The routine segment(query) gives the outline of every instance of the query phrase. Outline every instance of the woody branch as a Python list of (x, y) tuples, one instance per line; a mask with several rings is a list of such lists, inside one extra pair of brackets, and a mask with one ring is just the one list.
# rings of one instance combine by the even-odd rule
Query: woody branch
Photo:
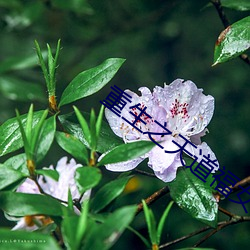
[[(196, 231), (181, 237), (170, 242), (168, 242), (158, 247), (160, 248), (164, 248), (178, 243), (194, 236), (209, 230), (212, 230), (194, 245), (194, 246), (198, 246), (201, 244), (213, 235), (221, 230), (226, 227), (234, 224), (238, 224), (244, 222), (248, 222), (250, 221), (250, 217), (244, 216), (235, 215), (223, 208), (219, 207), (219, 211), (230, 217), (230, 220), (221, 222), (219, 222), (217, 228), (215, 229), (209, 226), (200, 229)], [(166, 186), (157, 191), (145, 199), (146, 205), (150, 205), (156, 201), (163, 196), (169, 193), (169, 188)], [(239, 186), (246, 187), (250, 185), (250, 176), (248, 176), (234, 185), (234, 187), (231, 186), (229, 187), (233, 189), (233, 193), (239, 190)], [(140, 202), (137, 206), (137, 212), (136, 214), (140, 213), (143, 209), (143, 205)]]

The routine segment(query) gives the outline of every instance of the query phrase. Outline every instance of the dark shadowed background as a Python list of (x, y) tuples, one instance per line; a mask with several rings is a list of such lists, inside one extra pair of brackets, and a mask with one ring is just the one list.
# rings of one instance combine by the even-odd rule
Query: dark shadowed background
[[(136, 91), (142, 86), (147, 86), (152, 90), (154, 86), (172, 82), (176, 78), (190, 79), (200, 88), (204, 88), (204, 93), (215, 97), (215, 112), (212, 120), (208, 127), (209, 132), (204, 139), (210, 146), (215, 153), (221, 165), (242, 179), (250, 174), (250, 161), (248, 157), (250, 150), (249, 139), (250, 103), (249, 66), (237, 58), (227, 63), (212, 67), (214, 44), (223, 27), (215, 9), (211, 6), (206, 8), (208, 1), (154, 0), (108, 0), (104, 1), (92, 0), (46, 0), (22, 0), (0, 1), (0, 124), (15, 115), (15, 108), (19, 109), (21, 113), (26, 113), (31, 101), (35, 104), (35, 110), (46, 108), (42, 92), (38, 95), (28, 96), (29, 100), (24, 99), (8, 90), (9, 82), (17, 81), (20, 88), (27, 83), (42, 86), (45, 95), (45, 86), (41, 70), (38, 66), (27, 68), (24, 62), (24, 69), (2, 68), (8, 60), (26, 59), (35, 54), (34, 43), (35, 38), (42, 48), (46, 50), (46, 42), (55, 48), (58, 38), (62, 43), (62, 49), (59, 58), (59, 67), (57, 73), (57, 93), (58, 99), (67, 85), (77, 74), (86, 69), (96, 66), (106, 59), (113, 57), (121, 57), (127, 60), (111, 82), (96, 94), (76, 103), (80, 110), (89, 111), (92, 106), (97, 111), (100, 107), (99, 100), (104, 99), (110, 91), (110, 86), (115, 84), (121, 88)], [(205, 243), (202, 247), (213, 247), (217, 249), (247, 249), (249, 245), (250, 224), (246, 223), (230, 227), (218, 233)], [(205, 226), (201, 223), (197, 222), (175, 205), (171, 212), (166, 224), (162, 242), (166, 242)], [(135, 192), (125, 194), (119, 204), (137, 203), (164, 185), (160, 180), (155, 180), (148, 177), (139, 177), (140, 184)], [(144, 249), (137, 237), (126, 232), (112, 249)], [(61, 156), (66, 154), (54, 143), (52, 149), (40, 167), (56, 163)], [(226, 200), (221, 202), (221, 206), (237, 214), (246, 215), (242, 207)], [(166, 196), (155, 203), (152, 207), (158, 218), (171, 198)], [(238, 12), (226, 9), (226, 13), (232, 23), (248, 15), (250, 12)], [(142, 213), (135, 220), (135, 227), (146, 234), (145, 222)], [(169, 249), (190, 246), (200, 238), (196, 237)], [(117, 174), (104, 171), (107, 178), (114, 178)], [(69, 112), (74, 111), (69, 104), (61, 112)], [(12, 226), (5, 219), (1, 217), (1, 225)], [(18, 68), (23, 68), (21, 63)], [(143, 163), (142, 168), (147, 164)], [(221, 220), (226, 218), (221, 216)]]

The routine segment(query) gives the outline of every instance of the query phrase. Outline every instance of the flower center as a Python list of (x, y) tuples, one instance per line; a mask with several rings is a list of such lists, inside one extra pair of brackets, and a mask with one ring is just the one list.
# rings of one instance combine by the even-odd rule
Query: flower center
[(185, 120), (183, 121), (186, 122), (189, 117), (187, 107), (190, 105), (185, 102), (186, 103), (181, 103), (176, 99), (175, 98), (175, 102), (172, 103), (172, 109), (171, 107), (170, 111), (173, 119), (174, 118), (177, 116)]

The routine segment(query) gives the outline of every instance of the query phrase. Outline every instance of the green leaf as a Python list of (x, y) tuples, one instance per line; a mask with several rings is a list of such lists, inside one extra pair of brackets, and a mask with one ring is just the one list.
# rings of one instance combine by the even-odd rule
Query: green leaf
[(223, 7), (225, 7), (233, 9), (240, 11), (246, 11), (250, 10), (250, 1), (248, 0), (236, 0), (238, 1), (232, 0), (221, 0), (221, 3)]
[(156, 227), (156, 223), (154, 215), (151, 209), (149, 209), (145, 201), (143, 200), (142, 199), (143, 208), (146, 221), (148, 229), (148, 231), (152, 245), (155, 244), (157, 244), (157, 240)]
[(96, 137), (96, 117), (94, 109), (91, 109), (90, 118), (90, 124), (89, 128), (90, 127), (91, 143), (91, 149), (95, 151), (96, 149), (97, 138)]
[(134, 229), (131, 227), (129, 226), (127, 227), (128, 229), (129, 230), (138, 236), (149, 250), (151, 248), (151, 244), (149, 242), (144, 236)]
[[(48, 110), (44, 110), (44, 111), (41, 118), (38, 122), (37, 124), (32, 131), (33, 132), (31, 140), (31, 149), (32, 153), (36, 154), (36, 148), (38, 145), (40, 141), (38, 140), (40, 139), (42, 135), (42, 131), (44, 130), (45, 120), (48, 114)], [(49, 144), (48, 142), (49, 146), (50, 146), (50, 141)], [(54, 119), (54, 117), (51, 118)], [(42, 146), (43, 148), (43, 143)], [(47, 134), (46, 135), (47, 137)], [(54, 138), (54, 135), (53, 136)]]
[(17, 231), (11, 231), (6, 229), (0, 228), (1, 241), (0, 245), (0, 249), (23, 250), (28, 250), (32, 249), (41, 250), (59, 250), (61, 249), (53, 238), (49, 235), (44, 234), (35, 232)]
[(100, 181), (102, 177), (100, 169), (93, 167), (80, 167), (82, 168), (77, 168), (75, 176), (76, 183), (79, 191), (82, 194), (89, 189), (95, 187)]
[(78, 120), (81, 126), (82, 130), (83, 133), (89, 146), (91, 145), (91, 135), (90, 130), (88, 124), (86, 120), (79, 110), (78, 109), (77, 107), (73, 106), (74, 109)]
[(0, 164), (0, 190), (1, 190), (10, 185), (16, 182), (17, 181), (24, 179), (26, 176), (19, 171), (16, 170), (9, 167), (5, 165)]
[[(23, 127), (25, 131), (25, 134), (27, 138), (28, 143), (30, 143), (32, 135), (31, 137), (31, 133), (32, 129), (33, 111), (33, 104), (31, 104), (28, 112), (26, 125), (25, 128)], [(19, 122), (20, 127), (22, 126), (21, 122), (20, 124)]]
[(68, 206), (67, 206), (70, 211), (73, 212), (74, 212), (74, 204), (71, 192), (70, 188), (68, 188)]
[(57, 181), (58, 181), (59, 177), (59, 173), (55, 170), (49, 169), (38, 169), (40, 170), (36, 170), (36, 172), (37, 174), (49, 177), (54, 180)]
[(98, 164), (98, 166), (114, 163), (126, 161), (134, 159), (143, 155), (150, 151), (155, 145), (153, 142), (149, 141), (135, 141), (137, 142), (133, 142), (125, 144), (120, 145), (116, 147), (110, 151), (102, 158)]
[[(0, 156), (2, 156), (6, 154), (14, 151), (22, 147), (23, 143), (21, 135), (19, 128), (19, 125), (16, 117), (8, 120), (0, 126)], [(42, 115), (44, 111), (37, 111), (39, 112), (34, 112), (33, 119), (33, 127), (37, 124)], [(22, 124), (25, 124), (27, 118), (27, 114), (19, 116), (21, 117)]]
[(92, 209), (94, 212), (98, 212), (100, 211), (108, 205), (116, 198), (122, 193), (128, 181), (132, 176), (128, 176), (126, 177), (120, 178), (110, 182), (106, 184), (100, 189), (98, 191), (94, 197), (91, 204)]
[(31, 194), (11, 192), (1, 192), (0, 195), (0, 208), (7, 213), (12, 216), (38, 215), (41, 214), (53, 216), (62, 216), (63, 214), (63, 210), (67, 208), (66, 207), (56, 200), (48, 196), (36, 194)]
[(98, 115), (98, 117), (96, 123), (96, 137), (97, 141), (98, 141), (101, 129), (103, 117), (104, 109), (104, 105), (101, 105), (100, 111)]
[[(101, 127), (100, 134), (97, 146), (97, 152), (103, 153), (108, 151), (115, 147), (124, 143), (122, 139), (115, 135), (108, 124), (104, 121), (102, 121), (102, 125)], [(77, 122), (76, 118), (70, 114), (66, 115), (59, 116), (59, 119), (63, 126), (69, 133), (73, 135), (77, 138), (85, 145), (89, 148), (90, 147), (83, 133), (81, 128)], [(89, 114), (85, 113), (84, 114), (85, 117), (89, 118)]]
[(42, 102), (46, 100), (43, 89), (40, 85), (17, 79), (13, 77), (2, 76), (1, 78), (0, 76), (0, 93), (7, 98), (11, 100), (20, 101), (26, 101), (24, 102), (31, 101), (38, 101)]
[(54, 116), (44, 121), (44, 122), (41, 133), (39, 139), (37, 151), (37, 161), (39, 162), (45, 157), (51, 146), (53, 142), (55, 136), (56, 126), (56, 117)]
[(86, 240), (86, 243), (83, 248), (84, 250), (95, 249), (100, 249), (105, 250), (110, 248), (117, 240), (123, 232), (128, 225), (130, 224), (134, 217), (137, 207), (135, 206), (128, 206), (116, 210), (114, 213), (110, 214), (103, 224), (93, 227), (88, 236)]
[(39, 45), (37, 41), (35, 39), (35, 44), (37, 55), (41, 68), (43, 72), (47, 87), (48, 91), (52, 90), (50, 88), (50, 82), (49, 75), (45, 62), (44, 57), (42, 53)]
[(82, 212), (79, 219), (77, 226), (76, 239), (77, 244), (77, 248), (78, 250), (80, 245), (82, 240), (84, 235), (85, 235), (88, 223), (87, 224), (88, 220), (89, 205), (89, 201), (87, 200), (85, 200), (83, 204), (82, 211)]
[(168, 216), (170, 210), (174, 202), (172, 200), (168, 205), (163, 214), (158, 225), (157, 232), (157, 244), (160, 244), (160, 240), (161, 238), (162, 232), (166, 219)]
[(79, 220), (78, 216), (72, 216), (68, 217), (65, 217), (62, 223), (62, 233), (65, 245), (66, 245), (67, 249), (72, 250), (77, 250), (77, 244), (76, 239), (77, 227)]
[(75, 77), (69, 84), (63, 92), (59, 106), (62, 106), (93, 94), (100, 90), (103, 87), (112, 79), (125, 60), (120, 58), (112, 58), (106, 60), (98, 66), (82, 72)]
[(223, 31), (222, 32), (219, 36), (215, 46), (214, 57), (214, 62), (213, 66), (219, 63), (225, 62), (231, 59), (236, 57), (241, 54), (245, 51), (250, 47), (250, 16), (244, 18), (228, 27)]
[[(211, 175), (208, 177), (206, 184), (202, 181), (189, 170), (191, 169), (179, 168), (176, 179), (168, 184), (170, 190), (170, 194), (173, 199), (178, 205), (181, 208), (188, 213), (193, 217), (202, 222), (212, 227), (216, 227), (217, 223), (218, 205), (215, 199), (212, 194), (212, 188), (209, 186), (213, 179)], [(208, 179), (212, 179), (210, 182)]]
[(82, 211), (80, 216), (73, 216), (65, 217), (62, 223), (62, 232), (64, 241), (67, 248), (68, 249), (76, 250), (80, 249), (80, 247), (82, 240), (87, 228), (88, 208), (88, 201), (84, 201)]
[(75, 137), (67, 133), (61, 132), (56, 132), (56, 139), (61, 148), (63, 149), (70, 154), (76, 159), (83, 164), (89, 165), (88, 164), (89, 160), (88, 159), (88, 153), (85, 145)]
[(10, 158), (4, 162), (4, 165), (9, 167), (9, 168), (17, 170), (27, 176), (29, 175), (29, 172), (27, 168), (26, 161), (27, 159), (25, 153), (17, 155), (16, 155)]

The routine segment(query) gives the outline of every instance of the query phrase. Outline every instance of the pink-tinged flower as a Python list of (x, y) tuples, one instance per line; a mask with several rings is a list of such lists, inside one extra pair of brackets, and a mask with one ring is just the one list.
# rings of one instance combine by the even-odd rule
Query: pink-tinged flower
[[(59, 174), (58, 181), (46, 176), (39, 176), (38, 183), (45, 193), (63, 201), (68, 201), (68, 190), (70, 190), (73, 199), (79, 199), (80, 195), (79, 191), (78, 191), (74, 177), (76, 169), (82, 165), (76, 163), (74, 159), (72, 159), (67, 163), (67, 157), (64, 157), (59, 160), (55, 169), (52, 165), (48, 168), (43, 168), (45, 169), (56, 170)], [(11, 230), (22, 230), (33, 231), (38, 229), (38, 225), (42, 226), (52, 222), (49, 217), (41, 216), (25, 216), (19, 220), (16, 226)], [(28, 178), (15, 190), (22, 193), (41, 194), (35, 182)], [(80, 202), (82, 202), (90, 197), (90, 190), (85, 192)]]
[[(175, 151), (180, 148), (171, 141), (173, 140), (180, 145), (186, 143), (180, 134), (197, 146), (197, 150), (189, 143), (185, 148), (186, 150), (197, 157), (199, 162), (204, 156), (209, 154), (212, 160), (217, 159), (210, 148), (205, 142), (201, 142), (201, 136), (205, 135), (207, 126), (211, 120), (214, 110), (214, 97), (202, 94), (203, 89), (198, 89), (192, 81), (185, 81), (181, 79), (177, 79), (170, 84), (163, 87), (156, 86), (152, 93), (147, 87), (140, 87), (141, 97), (129, 90), (125, 90), (132, 98), (132, 102), (127, 104), (121, 112), (121, 117), (119, 117), (110, 110), (106, 108), (105, 113), (107, 119), (112, 129), (117, 136), (122, 137), (125, 143), (141, 140), (150, 140), (147, 134), (143, 134), (125, 121), (123, 117), (132, 123), (136, 118), (128, 112), (132, 112), (136, 115), (140, 115), (140, 111), (135, 107), (132, 109), (128, 108), (139, 104), (141, 109), (147, 106), (146, 114), (139, 117), (145, 122), (137, 121), (135, 126), (144, 132), (155, 132), (162, 133), (167, 132), (159, 124), (163, 125), (166, 121), (166, 128), (173, 133), (170, 135), (152, 135), (153, 139), (159, 143), (164, 149), (156, 146), (148, 153), (136, 159), (115, 164), (107, 164), (106, 169), (113, 171), (127, 171), (133, 169), (146, 158), (149, 158), (148, 166), (153, 169), (156, 176), (165, 182), (169, 182), (175, 179), (177, 168), (182, 166), (180, 152), (172, 153), (165, 153), (164, 150), (171, 151)], [(200, 156), (200, 149), (203, 151)]]

